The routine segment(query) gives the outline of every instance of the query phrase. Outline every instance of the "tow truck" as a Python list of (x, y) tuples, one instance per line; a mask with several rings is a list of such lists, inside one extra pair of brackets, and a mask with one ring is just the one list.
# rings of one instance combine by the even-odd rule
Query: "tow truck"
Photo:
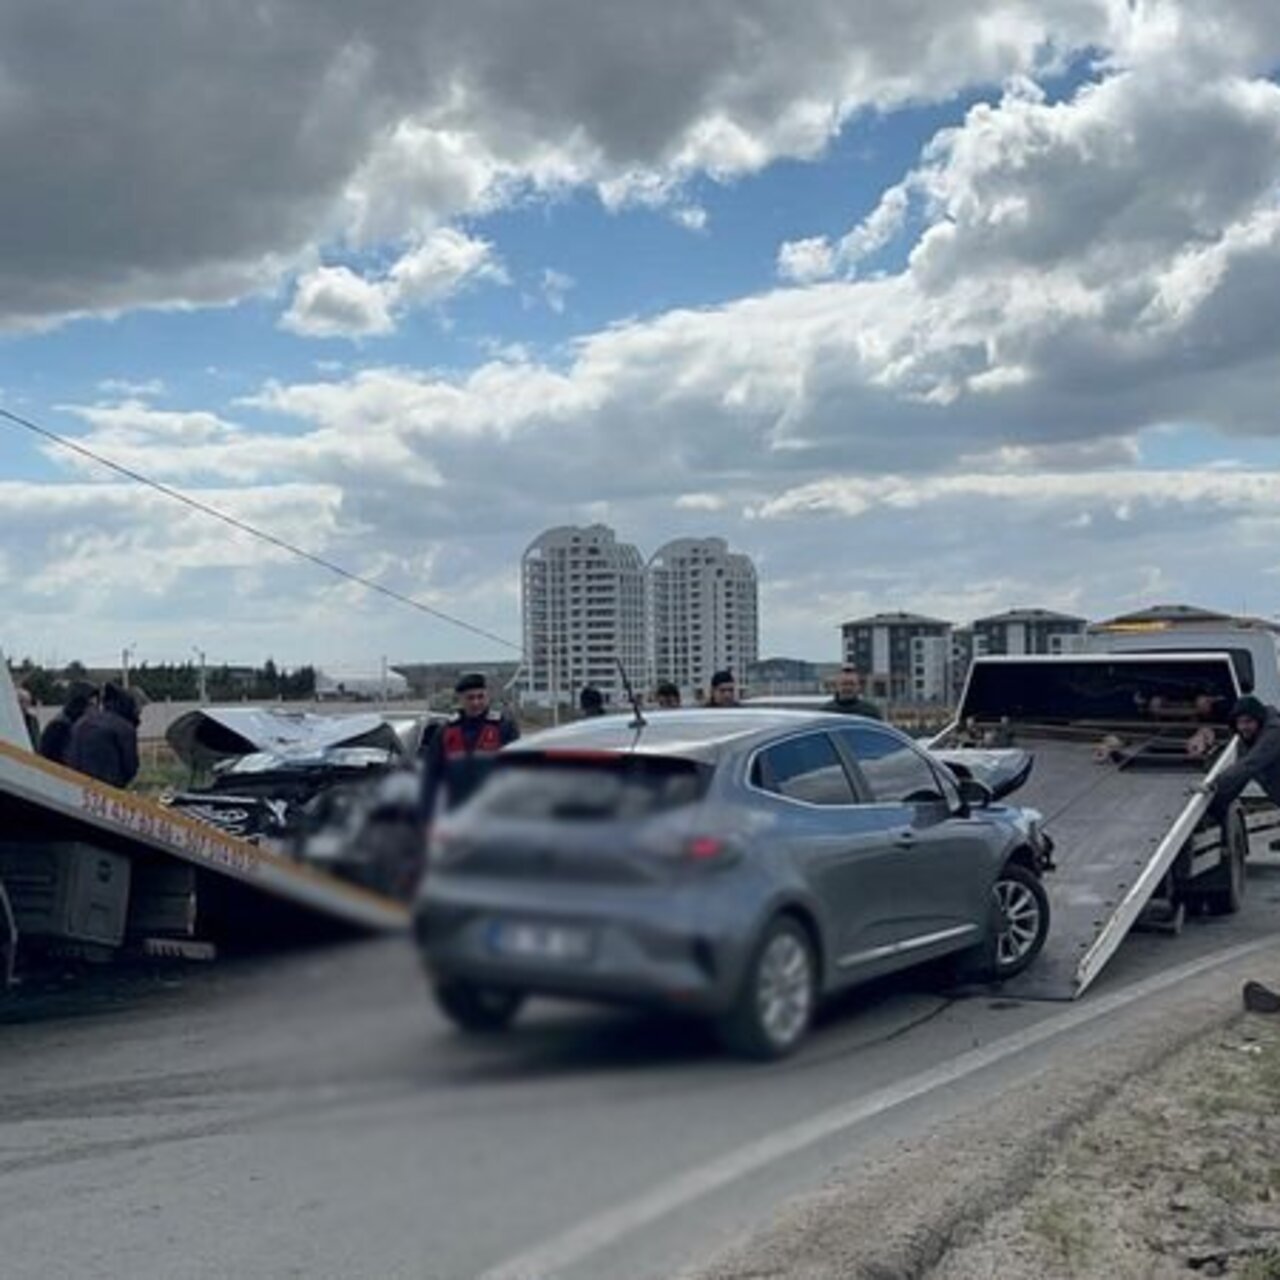
[[(1239, 910), (1246, 887), (1246, 860), (1260, 849), (1273, 847), (1280, 824), (1280, 810), (1252, 787), (1220, 823), (1207, 820), (1208, 796), (1196, 785), (1214, 779), (1236, 759), (1239, 744), (1227, 722), (1230, 705), (1245, 691), (1272, 705), (1280, 703), (1280, 664), (1275, 627), (1252, 619), (1199, 619), (1195, 621), (1117, 622), (1099, 625), (1089, 632), (1082, 652), (1058, 655), (979, 656), (971, 666), (955, 719), (930, 744), (941, 753), (956, 747), (1020, 748), (1033, 753), (1034, 767), (1014, 803), (1038, 810), (1055, 847), (1056, 872), (1047, 882), (1054, 914), (1054, 929), (1038, 963), (1009, 985), (1011, 994), (1034, 998), (1075, 999), (1095, 980), (1132, 927), (1142, 924), (1177, 934), (1189, 914), (1229, 914)], [(1198, 734), (1203, 753), (1189, 749)]]
[(210, 956), (218, 945), (271, 942), (337, 933), (400, 931), (409, 927), (405, 904), (225, 831), (138, 794), (112, 787), (38, 756), (32, 750), (7, 665), (0, 654), (0, 989), (12, 982), (20, 950), (106, 961), (124, 949), (159, 955)]

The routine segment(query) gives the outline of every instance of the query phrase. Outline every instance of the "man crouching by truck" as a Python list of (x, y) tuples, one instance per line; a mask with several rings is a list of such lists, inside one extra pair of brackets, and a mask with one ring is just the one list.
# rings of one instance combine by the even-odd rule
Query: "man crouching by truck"
[[(1231, 804), (1254, 780), (1274, 804), (1280, 806), (1280, 713), (1264, 704), (1256, 697), (1249, 695), (1239, 699), (1232, 709), (1230, 720), (1240, 741), (1238, 760), (1203, 788), (1211, 795), (1209, 815), (1220, 822), (1225, 821)], [(1258, 1013), (1280, 1013), (1280, 994), (1258, 982), (1250, 981), (1244, 985), (1243, 1000), (1246, 1010)]]

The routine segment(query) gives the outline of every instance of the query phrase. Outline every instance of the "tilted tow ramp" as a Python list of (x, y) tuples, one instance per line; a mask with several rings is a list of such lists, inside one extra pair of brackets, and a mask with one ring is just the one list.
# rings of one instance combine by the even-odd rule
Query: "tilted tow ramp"
[(1194, 785), (1218, 774), (1235, 758), (1236, 744), (1223, 722), (1215, 727), (1215, 743), (1204, 760), (1187, 754), (1190, 736), (1207, 726), (1196, 719), (1195, 697), (1212, 696), (1219, 718), (1239, 693), (1232, 662), (1223, 654), (978, 658), (974, 661), (956, 721), (933, 744), (938, 750), (966, 746), (1020, 747), (1034, 754), (1033, 772), (1010, 802), (1038, 810), (1054, 843), (1056, 870), (1045, 877), (1054, 917), (1049, 939), (1038, 963), (1005, 987), (1012, 994), (1034, 998), (1075, 999), (1096, 978), (1140, 916), (1176, 932), (1187, 910), (1227, 913), (1238, 909), (1249, 839), (1242, 813), (1233, 812), (1224, 832), (1218, 824), (1202, 826), (1209, 800)]
[(0, 660), (0, 889), (8, 901), (17, 925), (19, 940), (64, 941), (101, 955), (122, 944), (203, 938), (227, 942), (284, 940), (337, 931), (396, 931), (408, 926), (405, 905), (281, 855), (143, 797), (98, 782), (33, 754), (26, 743), (6, 665)]

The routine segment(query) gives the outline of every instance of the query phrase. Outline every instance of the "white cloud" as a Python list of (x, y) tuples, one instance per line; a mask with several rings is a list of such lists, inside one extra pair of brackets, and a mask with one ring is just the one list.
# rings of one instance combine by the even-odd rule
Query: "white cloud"
[[(0, 13), (6, 110), (0, 111), (0, 169), (25, 198), (0, 210), (0, 324), (16, 329), (144, 306), (200, 306), (268, 291), (326, 250), (394, 244), (532, 193), (593, 185), (607, 201), (682, 201), (685, 181), (701, 173), (726, 182), (784, 157), (815, 157), (859, 110), (950, 99), (958, 90), (1033, 71), (1069, 51), (1105, 45), (1117, 29), (1115, 0), (980, 0), (961, 9), (945, 0), (924, 0), (906, 12), (845, 0), (814, 0), (801, 23), (785, 0), (675, 0), (618, 8), (587, 0), (557, 0), (553, 10), (464, 0), (391, 0), (369, 14), (328, 0), (272, 0), (222, 13), (216, 25), (164, 0), (138, 0), (126, 17), (62, 0), (46, 0), (42, 24)], [(355, 300), (346, 280), (336, 290), (367, 333), (382, 323), (369, 299)], [(49, 137), (92, 137), (94, 147), (49, 149)]]
[(107, 395), (135, 397), (145, 399), (163, 395), (165, 391), (165, 382), (159, 378), (137, 381), (121, 378), (107, 378), (97, 382), (97, 389)]
[(1077, 510), (1085, 501), (1131, 518), (1136, 507), (1209, 506), (1241, 512), (1266, 514), (1275, 510), (1280, 484), (1280, 471), (1133, 470), (1128, 471), (958, 474), (925, 478), (896, 476), (844, 477), (817, 481), (786, 492), (758, 507), (756, 516), (765, 520), (826, 514), (857, 518), (877, 508), (912, 510), (951, 500), (972, 501), (992, 507), (1020, 503), (1041, 508), (1065, 502)]
[(345, 266), (325, 266), (309, 271), (299, 279), (291, 306), (281, 319), (281, 327), (302, 335), (313, 337), (356, 337), (385, 335), (395, 328), (388, 304), (388, 292), (383, 284), (366, 280)]
[(505, 283), (507, 278), (504, 268), (497, 260), (490, 242), (469, 236), (450, 228), (440, 228), (404, 254), (387, 273), (386, 284), (392, 307), (403, 307), (436, 303), (456, 292), (463, 284), (484, 281)]
[(786, 281), (802, 284), (807, 284), (830, 278), (835, 270), (835, 252), (826, 237), (814, 237), (782, 243), (778, 252), (777, 269), (779, 276)]
[(706, 209), (699, 205), (685, 205), (676, 208), (672, 215), (677, 223), (690, 231), (701, 232), (707, 228), (709, 217)]
[(542, 273), (542, 294), (547, 305), (556, 315), (564, 312), (567, 293), (577, 284), (573, 277), (565, 273), (548, 267)]
[(679, 510), (690, 511), (717, 512), (725, 508), (726, 502), (722, 496), (709, 493), (687, 493), (676, 497), (675, 505)]
[(343, 266), (314, 268), (298, 280), (292, 305), (279, 322), (283, 328), (306, 336), (355, 338), (386, 335), (396, 329), (396, 316), (409, 308), (441, 302), (464, 287), (485, 280), (504, 284), (508, 278), (489, 241), (467, 236), (451, 228), (440, 228), (406, 251), (384, 274), (368, 279)]

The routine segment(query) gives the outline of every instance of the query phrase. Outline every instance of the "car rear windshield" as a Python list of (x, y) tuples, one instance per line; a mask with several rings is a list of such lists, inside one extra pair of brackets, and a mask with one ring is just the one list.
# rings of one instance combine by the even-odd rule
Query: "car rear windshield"
[(625, 755), (593, 757), (522, 755), (503, 758), (475, 797), (472, 809), (495, 817), (531, 820), (610, 820), (643, 818), (696, 802), (706, 793), (712, 771), (709, 766), (682, 759)]

